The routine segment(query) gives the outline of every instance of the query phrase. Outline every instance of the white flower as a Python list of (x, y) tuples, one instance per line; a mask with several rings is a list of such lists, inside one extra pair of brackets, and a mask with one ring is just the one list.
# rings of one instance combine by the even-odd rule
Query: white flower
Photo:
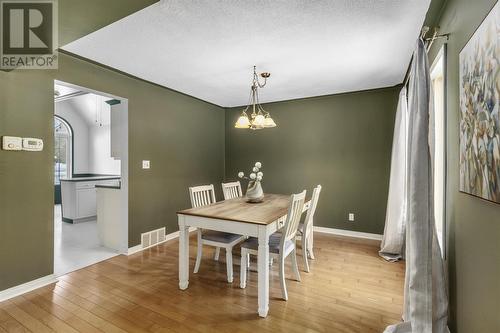
[(255, 178), (256, 180), (256, 176), (257, 177), (255, 173), (251, 173), (250, 175), (250, 179), (254, 180)]
[(262, 176), (257, 176), (257, 181), (261, 181), (262, 180)]
[(255, 167), (251, 170), (254, 172), (258, 172), (260, 170), (256, 167)]
[(261, 162), (256, 162), (255, 164), (255, 168), (256, 167), (260, 169), (262, 166)]
[(257, 174), (257, 176), (262, 178), (263, 176), (263, 172), (260, 172), (260, 170)]
[(239, 172), (238, 175), (239, 178), (243, 178), (244, 177), (244, 173), (243, 172)]

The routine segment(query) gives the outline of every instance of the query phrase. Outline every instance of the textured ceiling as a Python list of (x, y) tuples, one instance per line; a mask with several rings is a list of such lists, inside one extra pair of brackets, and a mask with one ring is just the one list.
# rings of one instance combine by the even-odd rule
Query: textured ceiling
[(270, 1), (217, 0), (207, 1), (164, 0), (64, 46), (65, 50), (147, 80), (225, 107), (247, 104), (253, 64), (257, 65), (258, 72), (271, 71), (269, 83), (261, 92), (261, 101), (267, 102), (392, 86), (402, 82), (418, 35), (429, 6), (429, 0), (400, 0)]

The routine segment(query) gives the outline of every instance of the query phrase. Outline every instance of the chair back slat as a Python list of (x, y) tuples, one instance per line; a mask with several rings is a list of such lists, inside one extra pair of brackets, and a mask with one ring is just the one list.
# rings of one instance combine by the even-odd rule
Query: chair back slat
[(308, 229), (310, 225), (312, 225), (315, 212), (319, 198), (320, 194), (322, 188), (321, 185), (317, 185), (317, 187), (313, 189), (312, 197), (311, 199), (311, 203), (306, 215), (304, 222), (304, 231)]
[(282, 240), (282, 247), (286, 241), (295, 238), (300, 220), (303, 211), (304, 201), (305, 203), (306, 190), (298, 194), (293, 194), (291, 197), (291, 202), (288, 211), (287, 217), (285, 223), (283, 235)]
[(191, 203), (192, 208), (209, 205), (216, 202), (214, 188), (213, 184), (205, 185), (193, 187), (189, 187), (189, 191)]
[(235, 181), (237, 182), (222, 183), (223, 194), (224, 196), (224, 200), (233, 199), (233, 198), (242, 197), (242, 192), (241, 185), (239, 181)]

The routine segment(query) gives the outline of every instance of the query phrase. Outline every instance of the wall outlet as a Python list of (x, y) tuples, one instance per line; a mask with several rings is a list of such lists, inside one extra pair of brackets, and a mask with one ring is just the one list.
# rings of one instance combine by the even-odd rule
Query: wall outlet
[(150, 169), (150, 161), (148, 160), (143, 160), (142, 163), (142, 169)]
[(353, 213), (349, 213), (348, 216), (348, 220), (352, 222), (355, 221), (355, 214)]

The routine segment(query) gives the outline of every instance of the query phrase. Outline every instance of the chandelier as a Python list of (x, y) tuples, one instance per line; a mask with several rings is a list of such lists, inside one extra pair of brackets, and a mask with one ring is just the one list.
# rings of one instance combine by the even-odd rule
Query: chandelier
[[(256, 72), (256, 66), (254, 66), (253, 80), (252, 82), (251, 91), (249, 99), (249, 103), (243, 111), (238, 119), (235, 124), (235, 128), (239, 128), (256, 130), (259, 129), (276, 127), (276, 124), (268, 112), (264, 110), (259, 101), (258, 88), (263, 88), (266, 84), (268, 80), (266, 79), (270, 77), (270, 73), (266, 72), (261, 73), (260, 75), (264, 80), (263, 84), (259, 82), (259, 78)], [(252, 109), (252, 113), (248, 116), (247, 112), (251, 105)]]

